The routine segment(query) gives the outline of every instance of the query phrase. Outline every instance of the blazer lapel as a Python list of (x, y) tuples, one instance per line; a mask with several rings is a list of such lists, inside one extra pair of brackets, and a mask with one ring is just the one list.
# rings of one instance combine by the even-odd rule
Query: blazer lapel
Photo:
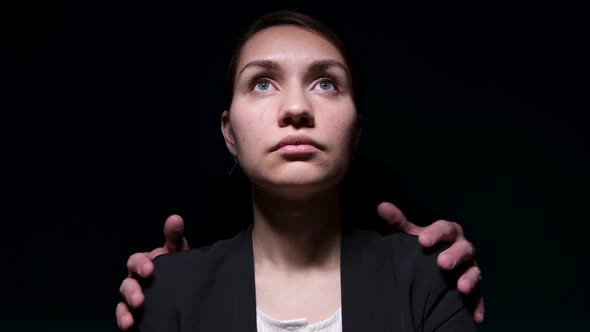
[(252, 245), (252, 226), (250, 226), (238, 236), (240, 236), (233, 251), (233, 253), (224, 264), (223, 273), (219, 273), (216, 287), (218, 287), (218, 294), (224, 294), (218, 298), (221, 301), (215, 304), (215, 312), (219, 312), (223, 313), (223, 318), (216, 326), (224, 331), (257, 332), (256, 319), (256, 302), (254, 272), (254, 263)]
[[(378, 268), (378, 256), (366, 243), (372, 239), (366, 239), (364, 233), (345, 226), (342, 232), (341, 251), (341, 278), (342, 318), (343, 332), (363, 332), (375, 322), (376, 306), (379, 302), (374, 298), (379, 290), (379, 281), (375, 279), (375, 272)], [(214, 312), (223, 312), (225, 317), (222, 325), (226, 331), (256, 332), (256, 301), (254, 263), (252, 243), (252, 224), (239, 237), (234, 252), (224, 264), (225, 266), (215, 286), (223, 296), (219, 296), (219, 302), (214, 305)]]
[(374, 295), (377, 290), (378, 284), (373, 278), (373, 273), (375, 265), (375, 258), (363, 243), (363, 235), (352, 229), (347, 227), (342, 231), (341, 254), (341, 276), (342, 318), (343, 332), (349, 332), (366, 331), (374, 320), (374, 307), (376, 303), (374, 299)]

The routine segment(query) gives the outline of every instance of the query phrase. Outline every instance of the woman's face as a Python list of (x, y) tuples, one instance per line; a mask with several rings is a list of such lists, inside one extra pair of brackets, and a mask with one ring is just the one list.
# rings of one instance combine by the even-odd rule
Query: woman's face
[(335, 46), (317, 34), (295, 26), (275, 26), (258, 32), (243, 45), (237, 66), (233, 98), (230, 111), (222, 114), (222, 130), (228, 148), (238, 159), (242, 168), (252, 183), (267, 189), (287, 194), (303, 195), (325, 190), (337, 184), (345, 174), (360, 130), (353, 100), (350, 76), (343, 57)]

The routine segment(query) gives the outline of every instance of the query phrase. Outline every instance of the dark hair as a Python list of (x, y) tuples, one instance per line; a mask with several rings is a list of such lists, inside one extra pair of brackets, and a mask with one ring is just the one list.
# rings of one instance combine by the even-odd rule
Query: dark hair
[(290, 25), (302, 28), (318, 34), (336, 47), (344, 58), (345, 64), (348, 68), (352, 87), (352, 96), (358, 113), (359, 111), (360, 93), (354, 67), (351, 60), (350, 56), (346, 50), (342, 41), (334, 31), (320, 21), (306, 14), (292, 10), (280, 10), (268, 13), (257, 19), (246, 31), (241, 37), (238, 42), (231, 57), (227, 70), (224, 89), (224, 109), (229, 111), (233, 98), (233, 92), (234, 88), (237, 63), (244, 45), (253, 35), (267, 28), (284, 25)]

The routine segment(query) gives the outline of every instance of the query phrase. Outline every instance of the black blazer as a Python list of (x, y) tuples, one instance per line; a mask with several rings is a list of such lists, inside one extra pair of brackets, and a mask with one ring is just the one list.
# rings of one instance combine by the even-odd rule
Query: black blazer
[[(348, 229), (343, 231), (341, 257), (342, 319), (343, 332), (386, 331), (476, 331), (470, 312), (466, 308), (460, 295), (454, 288), (455, 280), (449, 281), (436, 264), (437, 251), (425, 252), (420, 246), (416, 237), (403, 234), (383, 236), (375, 232)], [(155, 268), (154, 275), (144, 287), (145, 301), (142, 310), (134, 315), (138, 319), (137, 330), (145, 332), (195, 331), (200, 332), (231, 331), (256, 332), (256, 306), (251, 226), (232, 238), (218, 242), (209, 247), (177, 253), (161, 255), (154, 260)]]

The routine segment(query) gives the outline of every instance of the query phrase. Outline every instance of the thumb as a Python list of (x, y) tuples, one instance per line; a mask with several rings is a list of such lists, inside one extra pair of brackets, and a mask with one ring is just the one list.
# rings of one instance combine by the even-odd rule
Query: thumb
[(402, 211), (393, 204), (389, 202), (383, 202), (378, 205), (377, 210), (379, 216), (387, 221), (391, 225), (398, 230), (407, 234), (415, 235), (417, 236), (421, 232), (422, 228), (410, 222), (402, 212)]
[(184, 236), (184, 222), (181, 216), (177, 215), (170, 215), (166, 220), (164, 227), (165, 242), (164, 247), (166, 249), (170, 252), (175, 252), (188, 249), (188, 244)]

